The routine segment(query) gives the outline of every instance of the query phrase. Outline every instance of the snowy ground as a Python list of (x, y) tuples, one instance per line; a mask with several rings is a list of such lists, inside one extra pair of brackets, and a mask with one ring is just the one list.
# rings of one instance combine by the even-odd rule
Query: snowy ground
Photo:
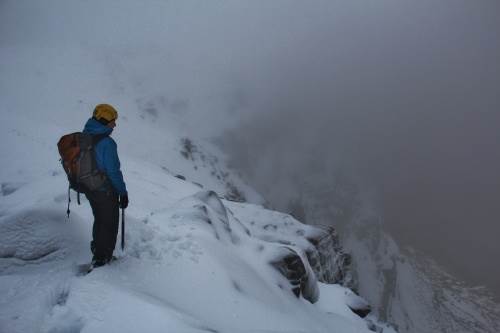
[[(54, 126), (39, 111), (36, 115), (22, 114), (12, 115), (2, 110), (1, 135), (3, 160), (7, 162), (1, 173), (2, 193), (0, 200), (0, 302), (0, 332), (115, 332), (367, 332), (367, 322), (353, 313), (348, 307), (350, 291), (337, 285), (320, 285), (313, 279), (310, 287), (319, 295), (319, 301), (313, 304), (292, 294), (288, 281), (269, 264), (282, 247), (276, 240), (275, 227), (265, 232), (267, 224), (281, 226), (283, 231), (279, 236), (293, 243), (307, 242), (302, 236), (314, 231), (287, 215), (262, 209), (260, 197), (227, 169), (215, 149), (198, 144), (197, 152), (186, 158), (182, 155), (182, 137), (176, 131), (174, 122), (167, 130), (156, 128), (153, 123), (138, 116), (132, 123), (130, 114), (116, 129), (118, 145), (131, 202), (126, 212), (126, 251), (115, 250), (119, 260), (83, 276), (77, 276), (77, 265), (90, 260), (91, 210), (84, 196), (79, 207), (73, 192), (70, 219), (66, 217), (67, 181), (57, 160), (55, 144), (59, 135), (72, 130)], [(242, 194), (257, 204), (235, 203), (219, 199), (228, 193), (227, 181), (237, 184)], [(154, 141), (144, 150), (144, 141), (133, 139), (133, 135), (144, 138), (145, 134)], [(182, 171), (187, 180), (175, 178)]]

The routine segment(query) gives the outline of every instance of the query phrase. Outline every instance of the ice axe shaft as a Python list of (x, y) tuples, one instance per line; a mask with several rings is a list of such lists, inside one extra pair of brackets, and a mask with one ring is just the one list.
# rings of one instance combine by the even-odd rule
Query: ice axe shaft
[(121, 248), (123, 252), (125, 245), (125, 211), (125, 210), (126, 209), (122, 208), (122, 216), (121, 233)]

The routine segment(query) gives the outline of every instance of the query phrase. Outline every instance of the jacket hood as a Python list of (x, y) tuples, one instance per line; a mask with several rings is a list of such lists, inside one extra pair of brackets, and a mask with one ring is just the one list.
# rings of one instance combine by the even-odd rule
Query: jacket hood
[(86, 133), (94, 135), (101, 134), (106, 134), (110, 135), (113, 130), (113, 129), (102, 124), (98, 121), (93, 118), (90, 118), (85, 125), (83, 132)]

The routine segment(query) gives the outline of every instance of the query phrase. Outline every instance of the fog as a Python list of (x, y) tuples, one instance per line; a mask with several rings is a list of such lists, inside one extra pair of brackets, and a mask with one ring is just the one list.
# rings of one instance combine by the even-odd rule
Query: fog
[[(0, 1), (0, 47), (11, 54), (23, 55), (18, 62), (1, 54), (2, 66), (19, 62), (25, 71), (33, 69), (37, 76), (54, 81), (54, 71), (61, 87), (75, 86), (75, 94), (64, 98), (84, 101), (91, 105), (109, 95), (115, 96), (113, 103), (120, 107), (118, 92), (130, 99), (163, 97), (181, 101), (191, 116), (191, 128), (219, 141), (231, 157), (232, 161), (275, 207), (282, 208), (301, 191), (300, 179), (330, 179), (339, 172), (356, 181), (376, 205), (386, 226), (401, 245), (420, 249), (472, 284), (486, 284), (500, 295), (500, 243), (496, 240), (500, 232), (500, 149), (500, 5), (499, 1), (435, 0), (323, 1), (174, 2), (166, 1), (123, 1), (113, 9), (103, 1), (60, 1), (32, 2)], [(25, 105), (16, 99), (31, 77), (21, 77), (1, 81), (5, 105)], [(96, 60), (91, 82), (82, 82), (73, 74), (82, 71), (69, 49), (76, 49), (90, 62)], [(49, 101), (42, 88), (30, 85), (31, 93), (22, 97), (31, 102), (61, 108), (57, 101)], [(86, 96), (85, 84), (106, 86), (100, 96)]]
[[(300, 33), (291, 40), (276, 38), (272, 52), (255, 72), (246, 68), (247, 86), (242, 85), (244, 107), (253, 111), (227, 139), (235, 166), (242, 169), (273, 204), (282, 209), (303, 190), (298, 180), (321, 176), (326, 184), (335, 172), (346, 173), (371, 193), (386, 227), (402, 246), (411, 246), (424, 252), (472, 285), (486, 284), (500, 296), (500, 266), (496, 263), (500, 253), (500, 198), (500, 38), (499, 4), (492, 2), (400, 2), (382, 1), (357, 5), (343, 3), (327, 4), (303, 12), (289, 28)], [(284, 23), (276, 16), (276, 24)]]

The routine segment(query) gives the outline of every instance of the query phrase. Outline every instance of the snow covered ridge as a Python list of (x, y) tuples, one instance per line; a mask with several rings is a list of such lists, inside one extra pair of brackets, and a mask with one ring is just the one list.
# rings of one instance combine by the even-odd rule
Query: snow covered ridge
[[(252, 230), (253, 236), (265, 241), (287, 245), (292, 245), (300, 248), (304, 253), (308, 261), (318, 280), (324, 283), (331, 284), (340, 284), (351, 289), (355, 289), (355, 282), (351, 274), (351, 270), (350, 266), (351, 260), (350, 256), (344, 252), (335, 229), (331, 227), (314, 226), (306, 225), (301, 223), (289, 215), (270, 210), (258, 210), (252, 213), (251, 218), (244, 223)], [(237, 216), (239, 211), (247, 212), (252, 211), (253, 206), (248, 204), (227, 203), (229, 207), (236, 207)]]
[[(268, 210), (259, 205), (219, 199), (234, 193), (227, 183), (238, 184), (238, 192), (257, 203), (260, 198), (225, 168), (221, 158), (213, 159), (218, 154), (196, 141), (192, 156), (182, 154), (185, 147), (174, 129), (163, 139), (145, 122), (134, 123), (134, 127), (161, 143), (145, 151), (143, 143), (131, 140), (118, 131), (118, 141), (124, 173), (132, 202), (126, 213), (126, 248), (124, 252), (117, 250), (118, 260), (85, 276), (76, 276), (76, 265), (89, 261), (92, 214), (87, 201), (82, 196), (82, 206), (76, 205), (74, 195), (70, 220), (66, 219), (67, 181), (54, 152), (60, 129), (50, 136), (51, 127), (42, 124), (35, 132), (29, 126), (13, 131), (7, 127), (17, 125), (11, 119), (2, 135), (4, 142), (16, 142), (16, 148), (6, 151), (11, 158), (9, 168), (2, 172), (3, 191), (0, 204), (0, 332), (160, 332), (367, 332), (375, 328), (373, 316), (363, 319), (352, 310), (366, 316), (368, 304), (349, 290), (337, 284), (318, 283), (314, 270), (322, 280), (344, 276), (338, 271), (321, 264), (329, 254), (318, 250), (329, 232), (302, 224), (288, 215)], [(26, 151), (37, 152), (31, 158), (44, 162), (32, 166), (26, 165), (18, 155)], [(121, 124), (127, 130), (129, 118)], [(54, 157), (48, 164), (47, 156)]]
[[(70, 222), (64, 215), (64, 179), (62, 175), (24, 186), (2, 200), (0, 227), (0, 263), (2, 298), (0, 305), (0, 332), (99, 332), (103, 331), (154, 332), (165, 330), (184, 332), (327, 332), (337, 329), (342, 332), (367, 332), (367, 323), (350, 310), (359, 300), (352, 292), (337, 285), (319, 285), (300, 248), (262, 240), (252, 236), (252, 227), (263, 222), (256, 217), (271, 213), (258, 206), (224, 202), (212, 191), (199, 191), (198, 187), (173, 177), (149, 174), (161, 182), (140, 194), (149, 204), (131, 211), (127, 219), (126, 251), (119, 254), (119, 260), (82, 277), (75, 276), (75, 265), (88, 259), (91, 214), (86, 202), (81, 207), (74, 207)], [(299, 254), (306, 272), (306, 280), (299, 278), (298, 285), (291, 283), (273, 264), (291, 253)], [(37, 198), (35, 207), (13, 204), (19, 200)], [(297, 286), (300, 294), (312, 301), (321, 300), (316, 306), (291, 292)], [(46, 185), (54, 182), (62, 188), (51, 196), (52, 188)], [(284, 221), (294, 228), (300, 224), (289, 217)], [(302, 226), (305, 235), (314, 232), (312, 227)], [(168, 195), (158, 195), (157, 188), (163, 188)], [(276, 224), (283, 223), (282, 218), (269, 221)], [(320, 298), (320, 292), (332, 297)]]
[[(26, 66), (12, 66), (12, 77), (21, 70), (31, 88), (48, 87), (41, 95), (44, 101), (28, 99), (14, 86), (1, 102), (0, 143), (3, 163), (0, 172), (0, 294), (0, 332), (246, 332), (369, 332), (368, 327), (375, 329), (373, 316), (363, 319), (349, 308), (363, 315), (367, 304), (349, 290), (339, 285), (318, 282), (346, 282), (348, 274), (341, 266), (327, 260), (336, 247), (333, 233), (307, 226), (284, 214), (263, 209), (261, 196), (226, 166), (224, 154), (180, 123), (190, 122), (179, 98), (150, 95), (125, 94), (101, 87), (102, 77), (88, 89), (69, 88), (68, 77), (75, 78), (75, 84), (90, 73), (76, 66), (74, 73), (49, 71), (53, 82), (64, 82), (65, 87), (47, 84), (31, 64), (32, 48), (23, 53), (12, 49), (12, 59), (26, 62)], [(117, 105), (119, 112), (118, 125), (112, 135), (116, 140), (131, 203), (126, 212), (126, 247), (124, 252), (116, 251), (119, 260), (82, 277), (76, 276), (76, 265), (90, 261), (91, 209), (83, 196), (81, 206), (76, 205), (73, 192), (70, 221), (66, 220), (67, 180), (58, 161), (56, 143), (61, 135), (81, 129), (95, 104), (104, 101)], [(39, 52), (40, 69), (50, 68), (51, 58)], [(73, 99), (72, 91), (82, 91), (82, 100)], [(87, 60), (76, 51), (69, 59)]]

